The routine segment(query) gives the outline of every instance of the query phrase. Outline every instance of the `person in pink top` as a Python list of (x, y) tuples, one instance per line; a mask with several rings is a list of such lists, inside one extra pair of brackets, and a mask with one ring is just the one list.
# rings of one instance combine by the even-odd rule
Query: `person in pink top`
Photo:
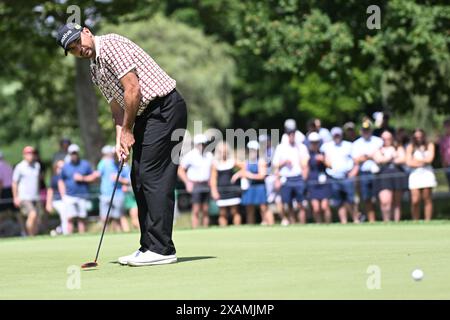
[(445, 171), (449, 186), (449, 190), (450, 188), (450, 118), (449, 118), (444, 121), (443, 126), (444, 124), (444, 133), (439, 142), (439, 146), (442, 165)]

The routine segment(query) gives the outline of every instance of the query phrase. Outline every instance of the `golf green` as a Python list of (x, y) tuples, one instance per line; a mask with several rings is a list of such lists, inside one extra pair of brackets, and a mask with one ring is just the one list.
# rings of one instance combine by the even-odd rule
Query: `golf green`
[[(86, 271), (78, 268), (82, 263), (93, 260), (100, 234), (75, 235), (64, 237), (13, 238), (0, 240), (0, 299), (450, 299), (450, 222), (435, 221), (430, 223), (413, 223), (361, 225), (319, 225), (272, 227), (249, 226), (192, 230), (175, 230), (174, 236), (179, 262), (171, 265), (144, 267), (121, 266), (115, 262), (118, 256), (128, 254), (137, 248), (139, 235), (135, 233), (127, 234), (106, 234), (100, 256), (98, 268)], [(410, 275), (415, 268), (422, 269), (425, 275), (421, 281), (414, 281)]]

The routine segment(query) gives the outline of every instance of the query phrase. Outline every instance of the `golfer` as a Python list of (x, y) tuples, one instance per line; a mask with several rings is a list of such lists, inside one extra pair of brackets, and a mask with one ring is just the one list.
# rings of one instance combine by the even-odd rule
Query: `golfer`
[(67, 52), (79, 58), (90, 59), (92, 80), (98, 87), (109, 103), (116, 129), (116, 151), (119, 158), (128, 159), (132, 147), (133, 151), (131, 180), (138, 206), (141, 236), (139, 249), (131, 255), (118, 258), (119, 263), (138, 266), (173, 263), (177, 261), (172, 235), (174, 207), (174, 189), (177, 175), (178, 159), (171, 159), (171, 150), (181, 141), (171, 141), (172, 132), (178, 129), (186, 130), (187, 114), (185, 101), (176, 89), (176, 81), (167, 75), (155, 61), (137, 45), (125, 37), (115, 34), (109, 34), (95, 37), (88, 28), (75, 24), (66, 24), (58, 30), (57, 43)]

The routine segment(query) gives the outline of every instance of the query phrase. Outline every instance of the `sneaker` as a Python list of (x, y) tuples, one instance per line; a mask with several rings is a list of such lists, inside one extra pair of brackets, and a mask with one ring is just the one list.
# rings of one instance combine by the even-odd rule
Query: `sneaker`
[(133, 266), (140, 266), (155, 265), (168, 264), (177, 262), (177, 258), (176, 255), (161, 255), (148, 250), (149, 251), (143, 252), (139, 251), (134, 256), (129, 259), (128, 260), (128, 265)]
[(118, 260), (119, 264), (124, 265), (128, 265), (128, 261), (139, 253), (142, 252), (138, 250), (136, 251), (130, 255), (119, 257)]
[(288, 219), (282, 219), (281, 224), (281, 226), (288, 226), (290, 224)]

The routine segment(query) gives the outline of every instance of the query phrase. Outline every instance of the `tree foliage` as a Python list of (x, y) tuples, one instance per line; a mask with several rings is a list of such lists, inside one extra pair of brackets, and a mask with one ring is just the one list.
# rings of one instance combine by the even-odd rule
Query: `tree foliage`
[[(195, 2), (171, 0), (166, 8), (167, 13), (202, 27), (207, 31), (218, 35), (235, 46), (234, 55), (237, 61), (239, 86), (235, 91), (235, 105), (240, 115), (251, 119), (247, 124), (253, 126), (266, 125), (275, 118), (293, 116), (299, 118), (320, 116), (329, 124), (342, 121), (352, 117), (357, 120), (359, 114), (382, 108), (395, 112), (402, 112), (415, 106), (416, 96), (427, 96), (430, 108), (443, 112), (448, 104), (449, 80), (448, 73), (449, 55), (449, 5), (444, 1), (395, 0), (375, 2), (381, 8), (381, 30), (369, 30), (365, 24), (370, 15), (365, 12), (374, 1), (362, 0), (311, 1), (291, 0), (247, 1), (219, 0), (213, 5), (208, 1), (204, 4)], [(221, 26), (216, 29), (214, 20)]]
[[(431, 115), (448, 112), (450, 85), (450, 59), (449, 52), (450, 8), (448, 1), (428, 0), (381, 0), (374, 3), (370, 0), (340, 0), (330, 1), (308, 0), (269, 0), (265, 1), (209, 0), (198, 1), (180, 0), (155, 1), (149, 0), (80, 0), (76, 3), (82, 10), (82, 21), (95, 31), (114, 31), (130, 37), (145, 48), (177, 81), (190, 106), (190, 120), (203, 119), (209, 125), (221, 127), (277, 127), (285, 117), (294, 117), (303, 125), (308, 117), (321, 117), (327, 126), (350, 119), (357, 120), (364, 114), (383, 108), (398, 114), (407, 111)], [(67, 1), (55, 0), (0, 1), (0, 68), (0, 102), (2, 106), (0, 113), (0, 142), (7, 143), (20, 138), (40, 140), (65, 134), (76, 135), (78, 126), (75, 89), (76, 73), (72, 59), (67, 59), (56, 45), (54, 37), (57, 27), (67, 19)], [(368, 5), (377, 4), (381, 10), (381, 30), (369, 30), (366, 25)], [(108, 135), (113, 130), (108, 109), (102, 101), (99, 122)], [(166, 16), (168, 20), (159, 15), (152, 20), (156, 12)]]

